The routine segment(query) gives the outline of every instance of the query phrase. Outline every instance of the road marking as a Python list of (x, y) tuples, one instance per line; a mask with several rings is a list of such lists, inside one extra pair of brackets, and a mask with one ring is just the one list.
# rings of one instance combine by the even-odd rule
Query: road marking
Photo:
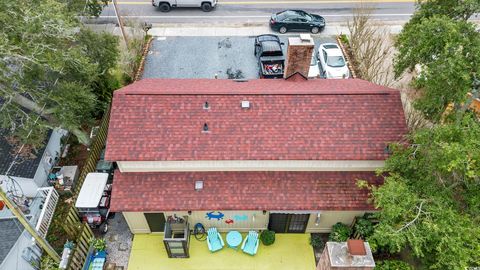
[[(417, 0), (310, 0), (288, 1), (264, 1), (266, 0), (258, 1), (221, 1), (221, 0), (217, 3), (220, 5), (251, 5), (274, 4), (333, 4), (338, 3), (342, 4), (357, 3), (415, 3)], [(116, 4), (123, 5), (152, 5), (151, 2), (143, 2), (125, 1), (121, 1)]]
[[(130, 18), (139, 18), (152, 19), (156, 18), (175, 19), (205, 19), (210, 18), (214, 19), (219, 18), (270, 18), (272, 15), (214, 15), (208, 16), (210, 15), (198, 16), (181, 16), (173, 15), (175, 16), (161, 15), (148, 16), (146, 15), (127, 15), (121, 17)], [(371, 14), (368, 16), (377, 17), (397, 17), (410, 16), (413, 14)], [(353, 17), (355, 14), (330, 14), (328, 15), (322, 15), (322, 17)], [(116, 18), (116, 16), (99, 16), (99, 18)]]

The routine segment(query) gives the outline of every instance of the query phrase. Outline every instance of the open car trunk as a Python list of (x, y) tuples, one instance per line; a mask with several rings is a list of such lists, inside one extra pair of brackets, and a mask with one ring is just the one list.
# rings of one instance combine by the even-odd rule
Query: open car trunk
[(261, 64), (261, 68), (262, 74), (264, 78), (282, 78), (284, 73), (284, 61), (283, 57), (262, 57), (260, 60)]

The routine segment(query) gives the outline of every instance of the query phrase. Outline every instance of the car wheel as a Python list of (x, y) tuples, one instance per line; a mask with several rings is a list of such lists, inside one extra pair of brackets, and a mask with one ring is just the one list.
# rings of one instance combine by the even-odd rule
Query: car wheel
[(170, 5), (167, 3), (161, 3), (159, 6), (160, 11), (163, 12), (169, 12), (171, 9)]
[(207, 2), (203, 2), (205, 3), (202, 3), (201, 8), (204, 12), (209, 12), (212, 10), (212, 6), (211, 3)]
[(284, 26), (283, 26), (279, 28), (279, 32), (283, 34), (287, 32), (289, 30)]
[(312, 27), (311, 29), (311, 33), (314, 34), (320, 33), (318, 32), (320, 31), (319, 27)]

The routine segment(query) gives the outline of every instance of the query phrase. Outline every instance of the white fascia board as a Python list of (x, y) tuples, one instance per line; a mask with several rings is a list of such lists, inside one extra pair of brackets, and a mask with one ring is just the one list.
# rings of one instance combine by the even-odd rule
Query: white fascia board
[(384, 167), (385, 162), (382, 160), (201, 160), (199, 161), (118, 161), (117, 163), (121, 172), (176, 172), (199, 171), (374, 171), (380, 168)]

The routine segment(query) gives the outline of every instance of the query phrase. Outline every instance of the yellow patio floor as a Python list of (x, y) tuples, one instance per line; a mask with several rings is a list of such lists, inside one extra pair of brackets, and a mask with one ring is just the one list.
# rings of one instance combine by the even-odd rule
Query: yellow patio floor
[[(275, 243), (270, 246), (264, 246), (261, 242), (256, 256), (251, 256), (244, 253), (239, 249), (238, 251), (225, 247), (221, 250), (215, 253), (209, 252), (206, 241), (198, 241), (192, 235), (190, 243), (190, 258), (168, 258), (163, 242), (163, 234), (136, 234), (134, 237), (128, 266), (128, 270), (242, 270), (313, 270), (316, 268), (312, 246), (309, 245), (309, 240), (310, 234), (277, 234)], [(225, 241), (225, 235), (223, 234), (223, 238)]]

